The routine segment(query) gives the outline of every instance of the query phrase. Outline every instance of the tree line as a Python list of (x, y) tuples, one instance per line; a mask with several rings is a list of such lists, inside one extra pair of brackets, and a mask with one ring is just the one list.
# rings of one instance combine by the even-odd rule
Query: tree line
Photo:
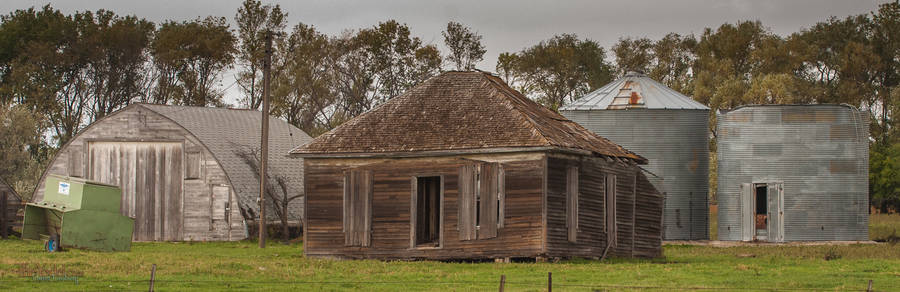
[[(33, 181), (54, 151), (90, 123), (134, 102), (205, 106), (233, 106), (259, 110), (262, 99), (262, 72), (266, 31), (273, 35), (271, 99), (273, 114), (315, 136), (329, 130), (445, 70), (472, 70), (487, 52), (480, 34), (463, 24), (450, 21), (442, 34), (447, 53), (415, 36), (408, 25), (392, 20), (327, 36), (310, 23), (287, 24), (288, 13), (276, 5), (247, 0), (235, 11), (233, 28), (223, 16), (157, 23), (135, 16), (123, 16), (107, 10), (77, 12), (67, 15), (49, 6), (21, 9), (0, 17), (0, 132), (9, 139), (1, 140), (0, 158), (8, 162), (0, 167), (0, 176), (10, 181)], [(900, 136), (897, 132), (895, 115), (900, 107), (900, 4), (890, 1), (871, 13), (828, 18), (787, 36), (776, 35), (759, 21), (741, 21), (704, 29), (699, 35), (670, 33), (659, 39), (623, 37), (610, 48), (573, 34), (559, 34), (518, 51), (500, 53), (493, 71), (517, 90), (554, 110), (630, 71), (640, 71), (712, 108), (711, 122), (715, 122), (715, 112), (745, 104), (846, 103), (871, 113), (870, 185), (873, 205), (880, 208), (900, 208)], [(227, 105), (223, 99), (225, 89), (235, 85), (241, 93), (237, 105)], [(237, 71), (235, 84), (223, 84), (224, 73)], [(29, 189), (26, 182), (16, 189)]]

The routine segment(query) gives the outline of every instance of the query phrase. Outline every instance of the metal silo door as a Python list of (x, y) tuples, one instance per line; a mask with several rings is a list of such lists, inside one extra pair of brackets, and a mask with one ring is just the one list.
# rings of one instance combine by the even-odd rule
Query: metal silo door
[(753, 191), (753, 185), (749, 183), (743, 183), (741, 186), (740, 200), (741, 212), (741, 241), (752, 241), (755, 233), (755, 217)]
[(768, 240), (774, 242), (784, 242), (784, 215), (783, 208), (784, 202), (783, 193), (783, 183), (767, 183), (768, 203), (768, 222), (767, 226), (768, 230)]

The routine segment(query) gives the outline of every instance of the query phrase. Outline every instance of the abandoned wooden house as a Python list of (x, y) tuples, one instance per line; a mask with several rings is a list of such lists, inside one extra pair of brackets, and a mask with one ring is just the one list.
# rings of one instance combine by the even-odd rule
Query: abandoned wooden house
[(481, 72), (446, 72), (421, 84), (292, 151), (293, 155), (305, 158), (305, 255), (317, 257), (396, 259), (433, 259), (601, 257), (605, 255), (628, 257), (654, 257), (660, 254), (663, 197), (646, 178), (638, 165), (647, 163), (645, 159), (591, 132), (553, 111), (539, 105), (511, 88), (497, 77)]
[(23, 200), (13, 188), (2, 179), (0, 179), (0, 238), (5, 238), (11, 235), (20, 235), (23, 221)]
[[(45, 171), (41, 181), (49, 174), (78, 177), (119, 186), (123, 189), (122, 214), (135, 218), (134, 241), (212, 241), (244, 239), (256, 232), (258, 213), (259, 182), (258, 167), (261, 112), (252, 110), (139, 104), (132, 104), (91, 124), (61, 148)], [(302, 170), (286, 154), (289, 150), (312, 140), (307, 134), (280, 119), (270, 118), (269, 193), (266, 202), (268, 223), (281, 223), (279, 214), (287, 214), (289, 224), (299, 224), (302, 217), (302, 199), (289, 200), (287, 210), (275, 200), (302, 195)], [(42, 197), (43, 185), (42, 181), (33, 197), (36, 202)]]

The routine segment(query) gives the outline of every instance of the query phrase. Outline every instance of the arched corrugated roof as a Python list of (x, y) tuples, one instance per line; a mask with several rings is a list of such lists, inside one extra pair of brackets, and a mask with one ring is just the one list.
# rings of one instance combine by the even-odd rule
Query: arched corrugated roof
[[(258, 214), (257, 200), (259, 195), (259, 182), (254, 171), (239, 155), (239, 151), (260, 148), (261, 132), (261, 112), (254, 110), (146, 104), (136, 104), (142, 107), (168, 118), (192, 134), (210, 151), (226, 173), (243, 208)], [(281, 176), (287, 179), (287, 185), (291, 194), (303, 194), (302, 182), (303, 176), (301, 160), (289, 158), (287, 154), (293, 148), (309, 142), (313, 139), (301, 130), (280, 119), (270, 117), (268, 174), (273, 177)], [(301, 214), (300, 210), (293, 210), (292, 214)], [(293, 207), (300, 204), (292, 204)]]

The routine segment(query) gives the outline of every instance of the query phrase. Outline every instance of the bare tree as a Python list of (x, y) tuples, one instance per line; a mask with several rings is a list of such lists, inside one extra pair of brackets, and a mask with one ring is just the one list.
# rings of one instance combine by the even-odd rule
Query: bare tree
[[(273, 209), (281, 221), (283, 242), (287, 243), (290, 239), (288, 222), (289, 216), (289, 204), (294, 200), (303, 197), (303, 194), (293, 195), (289, 192), (287, 178), (280, 175), (273, 175), (272, 172), (267, 172), (267, 180), (270, 182), (266, 184), (266, 196), (273, 205)], [(256, 148), (242, 147), (234, 145), (235, 152), (241, 160), (249, 166), (258, 180), (260, 177), (260, 171), (259, 167), (260, 161), (260, 149)], [(304, 223), (301, 220), (300, 225)], [(259, 207), (264, 209), (264, 206)]]

